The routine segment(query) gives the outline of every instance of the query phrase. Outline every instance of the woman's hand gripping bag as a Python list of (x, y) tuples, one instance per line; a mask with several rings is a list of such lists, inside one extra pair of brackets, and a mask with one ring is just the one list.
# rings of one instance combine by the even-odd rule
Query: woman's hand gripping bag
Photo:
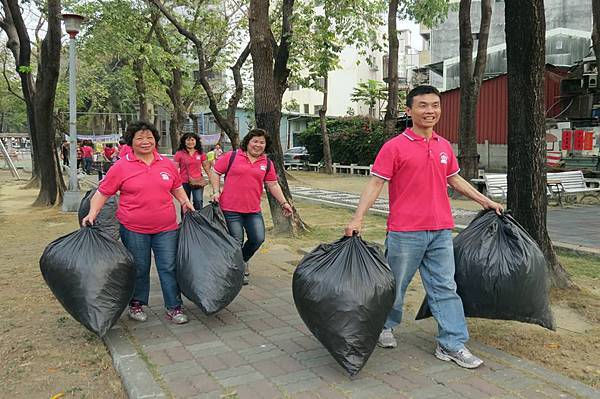
[(313, 334), (325, 347), (340, 365), (352, 376), (356, 375), (366, 363), (375, 348), (379, 336), (395, 298), (395, 279), (378, 247), (364, 241), (358, 236), (342, 238), (330, 244), (322, 244), (305, 256), (295, 271), (293, 278), (293, 297), (300, 316)]

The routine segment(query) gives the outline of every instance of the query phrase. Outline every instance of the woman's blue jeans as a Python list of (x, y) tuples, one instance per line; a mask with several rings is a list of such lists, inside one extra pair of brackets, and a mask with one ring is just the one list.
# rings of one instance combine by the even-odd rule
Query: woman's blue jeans
[(154, 255), (155, 261), (159, 278), (165, 306), (168, 309), (172, 309), (182, 305), (182, 302), (176, 276), (176, 257), (178, 242), (178, 230), (167, 231), (154, 234), (146, 234), (134, 232), (121, 225), (120, 230), (121, 239), (126, 248), (130, 251), (133, 256), (136, 269), (136, 279), (133, 300), (137, 300), (144, 305), (148, 305), (150, 285), (151, 251)]
[[(265, 229), (263, 217), (261, 212), (255, 213), (243, 213), (227, 211), (223, 211), (230, 234), (239, 242), (242, 247), (243, 258), (246, 263), (249, 260), (263, 243), (265, 239)], [(244, 244), (244, 242), (244, 229), (248, 238)]]
[(407, 288), (418, 268), (426, 293), (429, 306), (432, 313), (438, 324), (438, 333), (437, 340), (442, 346), (451, 351), (456, 351), (463, 348), (469, 337), (461, 299), (456, 292), (457, 287), (454, 280), (455, 268), (451, 230), (441, 230), (437, 231), (389, 232), (386, 239), (386, 256), (396, 280), (396, 298), (392, 309), (385, 324), (385, 328), (393, 328), (401, 322), (402, 318), (404, 298)]
[(190, 183), (183, 183), (182, 186), (188, 197), (192, 200), (193, 204), (195, 210), (200, 210), (203, 206), (203, 193), (204, 187), (196, 188), (191, 188)]

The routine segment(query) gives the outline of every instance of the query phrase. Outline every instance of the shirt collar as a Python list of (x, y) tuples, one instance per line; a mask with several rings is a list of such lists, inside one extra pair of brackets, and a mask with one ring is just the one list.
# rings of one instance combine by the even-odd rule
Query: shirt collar
[[(406, 128), (402, 134), (412, 141), (423, 141), (426, 139), (421, 136), (417, 135), (411, 128)], [(433, 130), (431, 139), (434, 139), (439, 141), (439, 135), (434, 131)]]
[[(142, 162), (137, 158), (132, 150), (125, 155), (125, 159), (128, 161), (133, 162)], [(158, 153), (155, 148), (153, 152), (154, 158), (152, 162), (153, 163), (158, 161), (162, 161), (163, 159), (162, 155)]]
[[(247, 152), (242, 150), (240, 147), (239, 151), (244, 157), (248, 158)], [(264, 153), (256, 160), (259, 160), (266, 159), (266, 154)]]

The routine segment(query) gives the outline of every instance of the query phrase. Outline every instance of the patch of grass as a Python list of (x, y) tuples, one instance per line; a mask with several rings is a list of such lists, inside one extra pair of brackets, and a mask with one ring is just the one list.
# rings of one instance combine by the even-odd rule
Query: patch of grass
[(561, 263), (572, 276), (578, 278), (583, 278), (600, 279), (600, 258), (589, 255), (577, 254), (573, 252), (561, 250), (558, 250), (557, 253)]

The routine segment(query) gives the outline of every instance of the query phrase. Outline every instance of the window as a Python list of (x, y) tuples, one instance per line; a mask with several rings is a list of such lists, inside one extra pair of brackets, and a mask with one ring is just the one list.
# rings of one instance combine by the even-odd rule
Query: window
[(322, 107), (322, 105), (315, 105), (314, 108), (314, 114), (318, 114), (320, 110)]
[(321, 88), (319, 89), (324, 89), (325, 87), (325, 79), (321, 77), (319, 77), (318, 79), (317, 77), (316, 83), (317, 87)]
[(309, 114), (310, 110), (310, 108), (309, 104), (304, 104), (303, 107), (304, 114)]
[(299, 85), (296, 83), (291, 83), (289, 86), (289, 91), (296, 91), (300, 89)]

